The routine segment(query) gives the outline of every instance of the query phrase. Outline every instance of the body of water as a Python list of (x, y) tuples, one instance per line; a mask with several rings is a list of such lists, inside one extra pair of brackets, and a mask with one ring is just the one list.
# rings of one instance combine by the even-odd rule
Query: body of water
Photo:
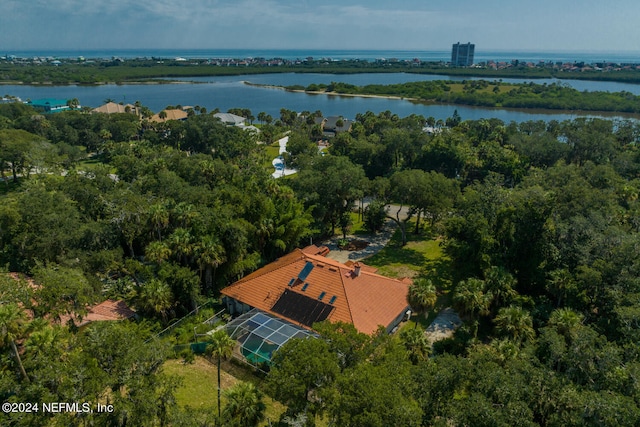
[[(312, 83), (328, 83), (338, 81), (359, 85), (374, 84), (388, 84), (415, 81), (448, 79), (453, 80), (463, 80), (455, 77), (398, 73), (381, 74), (375, 73), (344, 75), (279, 73), (270, 74), (189, 78), (183, 80), (194, 83), (101, 85), (97, 86), (42, 86), (8, 85), (0, 86), (1, 93), (17, 96), (24, 100), (48, 98), (65, 99), (77, 98), (81, 105), (95, 107), (102, 105), (109, 98), (119, 103), (132, 103), (139, 101), (156, 113), (169, 105), (197, 106), (205, 107), (210, 111), (218, 107), (223, 112), (231, 108), (248, 108), (255, 114), (263, 111), (277, 118), (281, 108), (297, 111), (321, 111), (326, 115), (339, 115), (353, 119), (356, 114), (370, 111), (377, 113), (388, 110), (402, 117), (417, 114), (443, 120), (451, 116), (456, 109), (464, 119), (498, 118), (506, 122), (514, 121), (519, 122), (530, 120), (562, 120), (575, 118), (578, 114), (534, 111), (496, 109), (449, 105), (439, 105), (416, 103), (404, 100), (316, 95), (287, 92), (283, 90), (257, 87), (246, 85), (244, 81), (261, 84), (283, 86), (296, 84), (306, 86)], [(640, 85), (611, 82), (598, 82), (562, 80), (562, 84), (567, 84), (579, 90), (627, 91), (640, 96)], [(554, 79), (536, 80), (537, 83), (553, 83), (559, 81)], [(519, 82), (530, 81), (522, 79), (501, 79), (504, 81)]]
[[(190, 59), (229, 58), (278, 58), (294, 60), (312, 57), (316, 59), (327, 58), (336, 60), (349, 59), (358, 59), (370, 61), (380, 59), (394, 59), (407, 60), (418, 59), (424, 61), (450, 61), (451, 55), (451, 47), (445, 49), (428, 51), (410, 50), (322, 50), (306, 49), (270, 50), (248, 49), (130, 49), (108, 50), (50, 50), (0, 51), (1, 55), (13, 55), (26, 58), (35, 57), (74, 58), (82, 56), (86, 58), (110, 58), (115, 57), (124, 58), (175, 58), (180, 57)], [(475, 54), (475, 62), (517, 60), (536, 63), (541, 61), (564, 62), (580, 62), (591, 63), (602, 62), (625, 63), (640, 63), (640, 52), (614, 51), (583, 52), (577, 51), (561, 51), (551, 52), (483, 50), (481, 46), (476, 45)]]

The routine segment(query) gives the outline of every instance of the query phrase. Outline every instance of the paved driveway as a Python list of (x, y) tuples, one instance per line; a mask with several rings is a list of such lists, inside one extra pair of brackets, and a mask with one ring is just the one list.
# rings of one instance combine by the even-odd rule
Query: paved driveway
[[(328, 247), (331, 251), (327, 257), (343, 263), (349, 260), (358, 261), (373, 255), (385, 247), (391, 238), (397, 227), (396, 223), (388, 218), (382, 231), (375, 234), (357, 236), (353, 235), (347, 235), (348, 240), (358, 239), (367, 241), (369, 244), (366, 248), (356, 251), (339, 250), (338, 243), (342, 239), (342, 235), (337, 235), (328, 240), (318, 243)], [(387, 205), (387, 214), (395, 217), (400, 206), (394, 205)], [(408, 207), (403, 207), (400, 212), (400, 219), (402, 219), (407, 215)], [(363, 203), (363, 207), (368, 206), (369, 201), (365, 199)]]
[(358, 261), (373, 255), (385, 247), (391, 238), (397, 226), (393, 221), (388, 219), (382, 231), (373, 235), (356, 236), (354, 235), (347, 235), (347, 240), (357, 239), (369, 242), (368, 246), (362, 250), (352, 251), (342, 250), (338, 248), (338, 242), (342, 239), (342, 235), (335, 236), (327, 241), (321, 242), (331, 250), (327, 257), (343, 263), (349, 260)]

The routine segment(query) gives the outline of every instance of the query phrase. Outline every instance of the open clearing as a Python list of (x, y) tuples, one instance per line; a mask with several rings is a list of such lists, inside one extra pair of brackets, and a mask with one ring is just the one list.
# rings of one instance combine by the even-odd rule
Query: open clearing
[[(196, 357), (193, 364), (186, 364), (180, 359), (168, 360), (163, 367), (165, 373), (176, 376), (182, 379), (182, 383), (176, 391), (176, 400), (180, 406), (203, 410), (210, 410), (213, 414), (217, 414), (217, 366), (202, 357)], [(273, 422), (278, 420), (286, 408), (278, 402), (265, 395), (263, 390), (262, 381), (245, 368), (228, 361), (223, 361), (221, 372), (221, 384), (223, 392), (227, 390), (240, 381), (251, 382), (263, 392), (263, 400), (266, 406), (265, 416)], [(222, 406), (224, 407), (225, 401), (223, 393)]]

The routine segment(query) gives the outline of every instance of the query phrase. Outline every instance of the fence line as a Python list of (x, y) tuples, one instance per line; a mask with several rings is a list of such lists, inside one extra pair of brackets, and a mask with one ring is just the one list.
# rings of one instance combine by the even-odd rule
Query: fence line
[(144, 342), (147, 343), (156, 338), (158, 338), (165, 334), (168, 331), (174, 328), (184, 320), (189, 317), (196, 313), (202, 308), (206, 306), (212, 302), (212, 300), (208, 300), (203, 304), (197, 307), (189, 313), (171, 324), (161, 331), (154, 336)]

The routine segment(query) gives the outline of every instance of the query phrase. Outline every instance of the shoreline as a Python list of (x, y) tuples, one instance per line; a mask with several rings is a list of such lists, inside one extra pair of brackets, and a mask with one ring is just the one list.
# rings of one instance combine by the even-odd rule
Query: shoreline
[[(412, 97), (405, 97), (394, 95), (357, 94), (320, 91), (307, 91), (303, 89), (294, 89), (283, 86), (254, 83), (241, 79), (241, 83), (248, 86), (317, 96), (322, 95), (334, 97), (366, 98), (405, 101), (428, 105), (446, 105), (470, 108), (476, 107), (489, 110), (498, 110), (551, 115), (558, 114), (573, 114), (583, 116), (600, 116), (605, 118), (618, 117), (640, 120), (640, 113), (605, 110), (560, 109), (544, 108), (513, 108), (498, 106), (475, 106), (470, 104), (441, 102), (434, 99), (423, 99)], [(8, 81), (0, 82), (0, 87), (13, 85), (18, 86), (47, 87), (63, 87), (67, 86), (88, 87), (96, 87), (112, 85), (116, 86), (139, 85), (146, 85), (150, 86), (171, 84), (180, 85), (211, 84), (211, 82), (176, 80), (164, 80), (164, 77), (147, 80), (116, 82), (101, 82), (91, 83), (71, 82), (64, 84), (50, 82), (28, 83), (17, 81)]]
[(89, 83), (77, 82), (60, 83), (48, 82), (26, 83), (22, 81), (0, 81), (0, 86), (8, 86), (12, 85), (21, 86), (48, 87), (82, 86), (86, 87), (97, 86), (118, 85), (116, 86), (131, 85), (152, 85), (175, 84), (203, 84), (207, 82), (203, 82), (178, 80), (163, 80), (160, 77), (159, 80), (126, 81), (100, 82)]
[(400, 100), (413, 101), (417, 102), (421, 102), (426, 101), (416, 98), (404, 97), (389, 95), (383, 95), (361, 94), (355, 94), (339, 93), (334, 91), (330, 92), (314, 91), (309, 91), (294, 89), (290, 89), (287, 91), (298, 93), (304, 93), (314, 95), (342, 96), (347, 97), (375, 98), (379, 99)]
[(281, 90), (294, 93), (301, 93), (313, 95), (321, 95), (336, 96), (353, 97), (372, 98), (396, 100), (403, 100), (420, 102), (424, 101), (417, 98), (402, 97), (398, 96), (388, 95), (359, 94), (351, 94), (334, 92), (318, 91), (307, 91), (303, 89), (290, 89), (282, 86), (272, 85), (267, 85), (252, 83), (248, 81), (242, 81), (243, 84), (254, 87)]
[(258, 84), (247, 81), (242, 81), (243, 84), (260, 88), (281, 90), (294, 93), (301, 93), (311, 95), (324, 95), (329, 96), (352, 97), (369, 98), (407, 101), (415, 103), (438, 105), (448, 105), (466, 107), (471, 108), (476, 107), (484, 109), (489, 109), (553, 115), (559, 113), (567, 114), (604, 116), (619, 117), (634, 119), (640, 119), (640, 113), (635, 113), (612, 111), (573, 110), (535, 108), (513, 108), (490, 106), (480, 106), (482, 107), (459, 103), (444, 103), (433, 100), (388, 95), (358, 94), (352, 94), (321, 91), (307, 91), (303, 89), (290, 89), (282, 86)]

